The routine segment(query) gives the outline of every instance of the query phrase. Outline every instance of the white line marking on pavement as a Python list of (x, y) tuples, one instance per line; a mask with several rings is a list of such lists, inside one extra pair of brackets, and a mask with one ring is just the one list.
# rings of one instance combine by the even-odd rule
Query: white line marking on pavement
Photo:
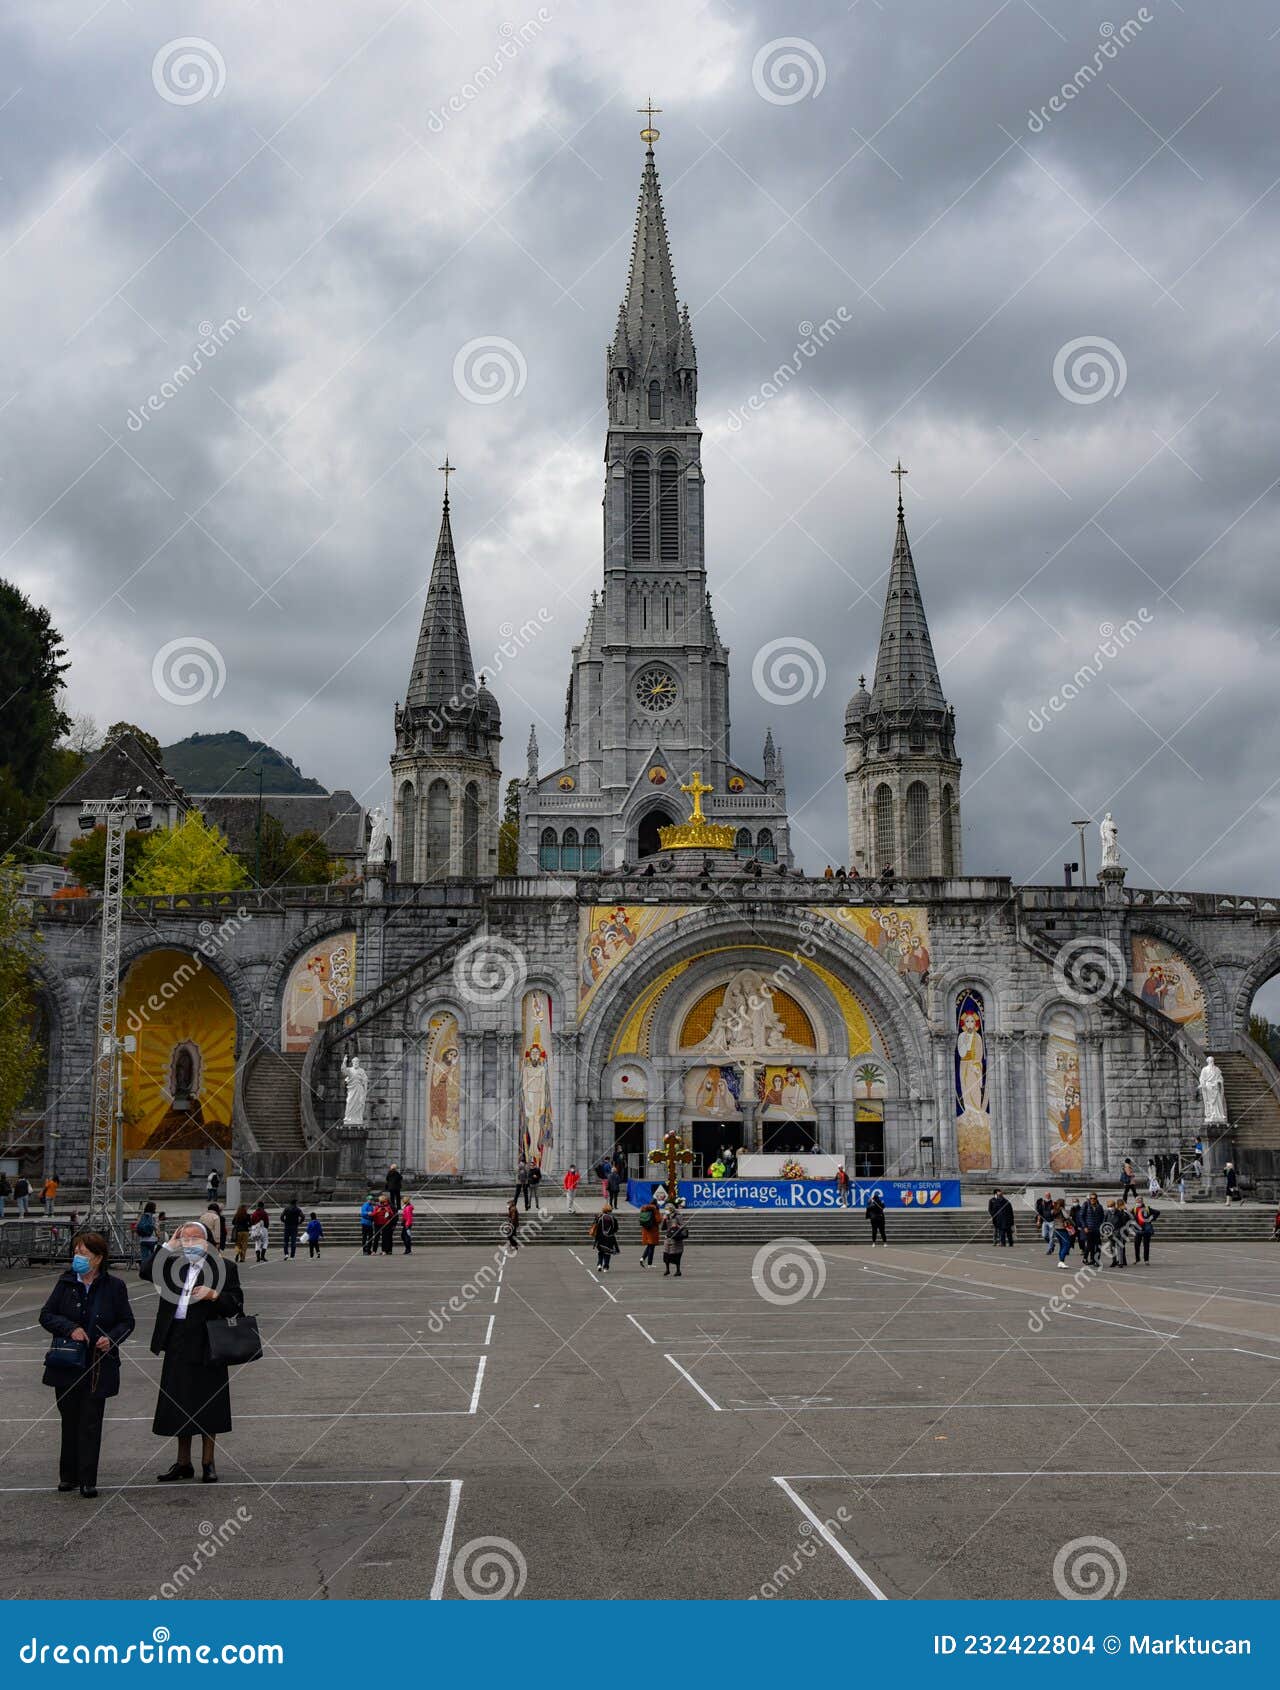
[(791, 1475), (798, 1481), (874, 1481), (920, 1479), (962, 1479), (1062, 1477), (1066, 1478), (1103, 1477), (1133, 1480), (1138, 1483), (1151, 1478), (1187, 1479), (1192, 1478), (1219, 1479), (1229, 1477), (1280, 1477), (1280, 1469), (1260, 1470), (1222, 1469), (1162, 1470), (1131, 1466), (1121, 1469), (1070, 1470), (1064, 1469), (989, 1470), (852, 1473)]
[(488, 1324), (485, 1337), (483, 1341), (484, 1346), (488, 1347), (490, 1343), (496, 1316), (491, 1314), (488, 1320)]
[(707, 1402), (714, 1411), (722, 1413), (721, 1407), (680, 1363), (668, 1353), (663, 1356), (693, 1387)]
[(479, 1360), (468, 1413), (473, 1415), (477, 1412), (487, 1360), (487, 1356), (482, 1356)]
[(656, 1341), (633, 1315), (628, 1314), (626, 1318), (636, 1327), (651, 1345), (655, 1345)]
[(812, 1525), (821, 1537), (849, 1568), (874, 1599), (882, 1601), (888, 1600), (886, 1595), (838, 1540), (816, 1513), (803, 1501), (784, 1477), (774, 1475), (774, 1481)]
[(616, 1303), (620, 1300), (594, 1275), (592, 1275), (598, 1288), (601, 1290)]
[(439, 1600), (443, 1598), (462, 1486), (462, 1480), (451, 1480), (450, 1485), (450, 1494), (447, 1513), (438, 1554), (429, 1600)]
[(500, 1280), (495, 1289), (493, 1303), (496, 1305), (499, 1300), (502, 1288)]

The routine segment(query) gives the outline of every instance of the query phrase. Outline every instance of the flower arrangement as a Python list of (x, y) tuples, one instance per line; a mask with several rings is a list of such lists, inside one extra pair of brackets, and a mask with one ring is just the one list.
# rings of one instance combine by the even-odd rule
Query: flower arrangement
[(793, 1158), (783, 1163), (780, 1172), (781, 1178), (793, 1180), (805, 1179), (810, 1177), (803, 1165)]

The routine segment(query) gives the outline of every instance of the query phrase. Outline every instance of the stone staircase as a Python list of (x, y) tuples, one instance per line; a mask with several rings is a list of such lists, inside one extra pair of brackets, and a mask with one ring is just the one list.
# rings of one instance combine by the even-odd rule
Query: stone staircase
[(1231, 1050), (1215, 1054), (1215, 1060), (1223, 1071), (1228, 1115), (1234, 1140), (1242, 1152), (1255, 1149), (1280, 1150), (1280, 1100), (1260, 1062), (1241, 1052)]
[(252, 1061), (243, 1081), (243, 1101), (250, 1128), (261, 1153), (304, 1152), (306, 1145), (302, 1123), (301, 1095), (304, 1053), (281, 1053), (263, 1044)]

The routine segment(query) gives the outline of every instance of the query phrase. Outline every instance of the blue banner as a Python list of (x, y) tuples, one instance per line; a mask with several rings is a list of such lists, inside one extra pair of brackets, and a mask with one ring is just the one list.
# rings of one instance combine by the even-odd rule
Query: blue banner
[[(833, 1209), (839, 1207), (837, 1187), (835, 1181), (767, 1179), (699, 1179), (679, 1182), (679, 1196), (689, 1208)], [(877, 1191), (886, 1209), (957, 1209), (961, 1207), (961, 1188), (959, 1180), (851, 1180), (846, 1201), (861, 1210)], [(651, 1199), (659, 1182), (630, 1180), (627, 1189), (628, 1202), (638, 1207)]]

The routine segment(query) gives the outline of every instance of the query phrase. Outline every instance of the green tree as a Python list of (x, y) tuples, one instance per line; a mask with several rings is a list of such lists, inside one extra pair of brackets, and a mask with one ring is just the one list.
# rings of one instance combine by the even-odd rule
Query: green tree
[(0, 714), (0, 767), (7, 767), (20, 790), (31, 797), (43, 792), (39, 777), (55, 744), (71, 725), (59, 702), (67, 666), (62, 638), (53, 627), (47, 609), (32, 604), (13, 584), (0, 580), (0, 674), (3, 678), (4, 704)]
[(498, 850), (498, 874), (504, 876), (514, 875), (517, 871), (518, 854), (519, 800), (519, 782), (515, 779), (509, 779), (505, 791), (503, 818), (499, 827)]
[(21, 896), (21, 877), (16, 863), (12, 857), (0, 860), (0, 999), (5, 1011), (0, 1017), (0, 1136), (8, 1140), (15, 1115), (28, 1093), (42, 1061), (41, 1046), (36, 1034), (35, 1002), (29, 960), (38, 940), (33, 930), (27, 908)]
[(104, 742), (126, 734), (133, 734), (157, 764), (163, 765), (161, 747), (156, 737), (134, 724), (126, 721), (121, 721), (111, 725), (107, 730)]
[[(107, 831), (106, 826), (99, 826), (73, 840), (66, 855), (66, 865), (79, 885), (89, 890), (101, 890), (104, 884)], [(147, 835), (131, 828), (124, 836), (126, 885), (139, 868)]]
[(249, 884), (249, 877), (239, 860), (231, 852), (223, 835), (193, 808), (176, 828), (146, 835), (138, 867), (127, 886), (131, 896), (152, 896), (236, 890)]
[(260, 858), (253, 844), (239, 854), (239, 860), (251, 877), (258, 863), (258, 884), (267, 888), (278, 885), (307, 886), (329, 884), (343, 872), (343, 865), (331, 857), (322, 836), (312, 830), (304, 830), (290, 837), (278, 818), (264, 810), (262, 817)]

